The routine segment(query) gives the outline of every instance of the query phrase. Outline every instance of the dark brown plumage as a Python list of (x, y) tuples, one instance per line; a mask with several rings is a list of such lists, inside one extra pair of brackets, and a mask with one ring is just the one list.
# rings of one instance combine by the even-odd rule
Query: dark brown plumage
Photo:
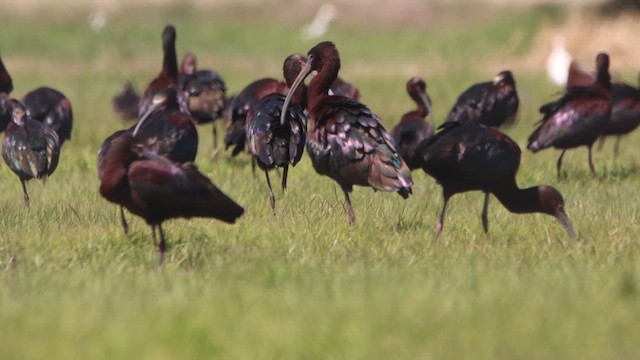
[(423, 141), (418, 147), (417, 152), (420, 156), (421, 168), (442, 186), (444, 203), (435, 232), (437, 238), (443, 229), (446, 209), (450, 196), (467, 191), (480, 190), (486, 194), (482, 214), (482, 221), (485, 232), (488, 232), (488, 206), (489, 194), (494, 194), (509, 211), (515, 213), (542, 213), (555, 216), (562, 224), (571, 238), (576, 236), (564, 209), (564, 201), (560, 193), (554, 188), (547, 185), (521, 189), (517, 186), (515, 179), (520, 163), (521, 151), (517, 144), (506, 135), (498, 131), (476, 123), (467, 123), (453, 122), (444, 124), (436, 135)]
[[(150, 82), (140, 99), (139, 110), (140, 115), (147, 113), (152, 106), (153, 98), (156, 93), (168, 87), (173, 87), (177, 89), (178, 85), (178, 68), (176, 50), (176, 28), (172, 25), (166, 25), (162, 34), (163, 61), (160, 73)], [(180, 106), (183, 111), (188, 111), (187, 106), (181, 93), (182, 92), (178, 92), (178, 97)]]
[(485, 82), (476, 84), (470, 87), (460, 95), (444, 122), (460, 121), (458, 122), (477, 122), (481, 124), (494, 127), (498, 127), (504, 124), (511, 124), (515, 119), (519, 105), (519, 100), (515, 83), (512, 73), (509, 70), (500, 72), (491, 82)]
[(133, 121), (138, 119), (138, 114), (140, 99), (140, 97), (135, 90), (131, 82), (128, 81), (123, 84), (119, 93), (114, 96), (112, 100), (112, 109), (122, 121)]
[(51, 128), (29, 117), (26, 106), (17, 100), (11, 100), (11, 106), (12, 120), (6, 128), (3, 144), (3, 159), (8, 166), (20, 179), (23, 190), (25, 205), (29, 206), (30, 199), (26, 187), (26, 181), (36, 178), (44, 180), (54, 172), (58, 164), (60, 148), (60, 143), (57, 133)]
[(23, 102), (31, 119), (38, 121), (54, 129), (58, 135), (61, 146), (66, 140), (70, 140), (73, 126), (73, 113), (70, 100), (61, 92), (55, 89), (48, 87), (40, 87), (26, 94), (23, 98)]
[(106, 154), (100, 178), (100, 194), (109, 201), (124, 207), (131, 212), (141, 217), (152, 227), (154, 242), (156, 227), (160, 233), (160, 241), (158, 245), (158, 263), (162, 264), (166, 247), (166, 242), (161, 225), (166, 220), (174, 218), (208, 217), (215, 218), (228, 223), (233, 223), (243, 214), (244, 209), (223, 193), (206, 177), (199, 172), (193, 163), (176, 164), (166, 158), (140, 148), (135, 134), (127, 133), (114, 139)]
[(13, 90), (13, 86), (12, 79), (7, 70), (0, 56), (0, 132), (4, 131), (11, 120), (12, 117), (11, 112), (12, 107), (11, 104), (10, 94)]
[(317, 75), (311, 79), (307, 92), (307, 100), (310, 124), (307, 139), (307, 151), (311, 158), (314, 168), (319, 174), (328, 176), (337, 182), (343, 190), (347, 206), (349, 220), (352, 224), (355, 219), (349, 196), (354, 185), (373, 187), (377, 190), (397, 192), (405, 198), (409, 196), (413, 183), (410, 170), (398, 154), (393, 141), (380, 122), (379, 118), (370, 111), (365, 105), (345, 97), (328, 95), (329, 89), (337, 77), (340, 66), (339, 54), (334, 44), (330, 42), (321, 42), (309, 51), (306, 64), (292, 85), (284, 104), (281, 118), (283, 122), (290, 101), (297, 88), (312, 71), (317, 71)]
[[(285, 118), (285, 123), (280, 122), (285, 96), (279, 93), (275, 93), (265, 96), (249, 110), (247, 117), (246, 130), (249, 149), (260, 168), (264, 170), (267, 182), (271, 207), (275, 215), (275, 200), (269, 176), (269, 170), (279, 167), (283, 167), (282, 184), (283, 193), (286, 188), (288, 169), (289, 165), (295, 166), (302, 157), (306, 138), (306, 125), (307, 121), (302, 104), (302, 98), (305, 88), (300, 86), (292, 96), (292, 101)], [(287, 84), (291, 85), (301, 70), (306, 58), (299, 54), (293, 54), (286, 58), (283, 67), (284, 76)]]
[(609, 71), (609, 56), (605, 53), (599, 53), (596, 59), (597, 77), (593, 84), (585, 86), (571, 86), (567, 88), (565, 93), (560, 99), (542, 106), (539, 110), (544, 116), (539, 125), (530, 136), (528, 142), (528, 147), (533, 153), (551, 146), (563, 150), (557, 162), (557, 173), (559, 178), (562, 164), (562, 157), (567, 149), (583, 146), (588, 146), (589, 162), (590, 170), (595, 176), (595, 171), (592, 160), (592, 145), (602, 132), (609, 121), (612, 107), (611, 96), (611, 85)]
[(421, 77), (413, 77), (406, 83), (406, 88), (409, 95), (417, 105), (416, 109), (406, 113), (401, 117), (400, 121), (391, 131), (391, 135), (395, 143), (399, 153), (411, 170), (419, 167), (415, 158), (415, 150), (417, 145), (423, 140), (434, 135), (434, 131), (433, 114), (431, 124), (426, 121), (426, 117), (431, 113), (431, 101), (426, 91), (426, 83)]

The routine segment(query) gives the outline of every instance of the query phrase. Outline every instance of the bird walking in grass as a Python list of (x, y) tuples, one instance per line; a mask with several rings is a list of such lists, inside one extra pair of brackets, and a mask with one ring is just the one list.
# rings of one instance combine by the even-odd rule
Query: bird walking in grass
[[(244, 209), (223, 193), (205, 176), (201, 174), (192, 162), (176, 163), (167, 158), (147, 149), (143, 144), (148, 144), (148, 140), (137, 137), (148, 118), (143, 118), (132, 132), (127, 131), (112, 139), (104, 155), (100, 175), (100, 194), (109, 201), (124, 207), (131, 212), (143, 218), (152, 229), (154, 242), (157, 246), (158, 254), (158, 264), (162, 265), (166, 249), (166, 240), (161, 224), (168, 219), (181, 217), (185, 218), (198, 217), (215, 218), (228, 223), (233, 223), (243, 214)], [(160, 242), (156, 243), (156, 228), (159, 232)]]
[[(415, 158), (415, 150), (418, 144), (425, 139), (434, 135), (435, 123), (431, 108), (431, 101), (426, 91), (426, 82), (421, 77), (413, 77), (406, 83), (406, 88), (409, 95), (417, 105), (416, 109), (406, 113), (401, 117), (400, 121), (391, 131), (391, 135), (395, 143), (399, 153), (406, 163), (408, 167), (412, 170), (419, 166)], [(431, 114), (431, 123), (427, 122), (426, 119)]]
[(73, 113), (70, 100), (59, 90), (48, 87), (40, 87), (28, 93), (23, 97), (23, 102), (31, 119), (36, 120), (54, 129), (58, 135), (61, 147), (66, 140), (70, 140), (73, 126)]
[[(292, 96), (291, 104), (284, 117), (284, 123), (281, 118), (285, 96), (277, 92), (264, 97), (253, 107), (248, 112), (246, 123), (247, 142), (251, 153), (259, 167), (264, 170), (268, 187), (270, 204), (275, 215), (275, 198), (269, 176), (269, 170), (279, 167), (283, 167), (282, 184), (283, 193), (286, 188), (289, 165), (295, 166), (302, 156), (306, 139), (306, 132), (307, 120), (304, 113), (303, 100), (305, 87), (300, 85)], [(292, 54), (284, 62), (283, 71), (286, 83), (290, 86), (300, 72), (306, 60), (301, 54)]]
[(112, 109), (122, 121), (132, 121), (138, 119), (138, 109), (140, 100), (140, 96), (136, 92), (132, 83), (128, 81), (122, 85), (120, 92), (113, 97), (112, 102)]
[(588, 147), (588, 159), (591, 172), (596, 175), (592, 159), (592, 145), (602, 133), (610, 120), (612, 106), (611, 95), (611, 84), (609, 72), (609, 56), (605, 53), (599, 53), (596, 59), (596, 80), (593, 84), (584, 86), (569, 86), (561, 98), (553, 102), (544, 105), (540, 108), (543, 118), (528, 140), (528, 149), (534, 152), (550, 147), (561, 149), (561, 154), (557, 161), (557, 177), (561, 176), (562, 159), (567, 149), (583, 146)]
[(371, 187), (376, 190), (398, 192), (404, 199), (409, 196), (413, 183), (410, 170), (397, 152), (394, 142), (381, 124), (380, 119), (363, 104), (342, 96), (329, 95), (329, 89), (337, 77), (340, 66), (339, 52), (332, 42), (321, 42), (308, 52), (306, 63), (287, 94), (281, 116), (281, 122), (285, 122), (289, 104), (300, 85), (311, 72), (318, 71), (311, 80), (307, 90), (307, 102), (309, 114), (309, 127), (307, 137), (307, 151), (310, 156), (314, 168), (319, 174), (328, 176), (338, 183), (342, 189), (345, 197), (349, 222), (354, 224), (355, 218), (349, 195), (354, 185)]
[(494, 129), (475, 123), (466, 123), (453, 122), (444, 124), (436, 135), (423, 141), (418, 147), (417, 152), (421, 162), (420, 167), (441, 185), (443, 194), (444, 202), (434, 234), (438, 237), (444, 227), (444, 219), (449, 200), (454, 194), (477, 190), (484, 192), (485, 196), (481, 218), (485, 233), (488, 233), (488, 214), (489, 194), (493, 194), (511, 213), (542, 213), (557, 217), (571, 238), (575, 238), (575, 232), (565, 212), (563, 198), (558, 190), (548, 185), (536, 186), (524, 189), (519, 188), (515, 180), (521, 158), (521, 151), (518, 145), (506, 135)]
[(3, 159), (12, 171), (19, 177), (23, 190), (25, 205), (29, 207), (30, 200), (26, 186), (26, 181), (36, 178), (45, 181), (55, 170), (58, 164), (60, 148), (60, 142), (57, 133), (51, 128), (28, 117), (26, 106), (17, 100), (11, 99), (12, 120), (7, 127), (3, 143)]
[[(187, 163), (195, 161), (198, 145), (198, 136), (196, 126), (190, 115), (181, 111), (178, 102), (176, 88), (169, 87), (156, 93), (152, 102), (152, 106), (141, 118), (137, 124), (125, 130), (118, 130), (104, 140), (98, 152), (97, 158), (98, 164), (98, 174), (100, 178), (104, 168), (107, 154), (113, 141), (117, 138), (126, 135), (132, 136), (133, 131), (137, 128), (136, 144), (157, 155), (163, 156), (176, 163)], [(128, 233), (128, 226), (122, 206), (120, 210), (121, 221), (125, 234)]]

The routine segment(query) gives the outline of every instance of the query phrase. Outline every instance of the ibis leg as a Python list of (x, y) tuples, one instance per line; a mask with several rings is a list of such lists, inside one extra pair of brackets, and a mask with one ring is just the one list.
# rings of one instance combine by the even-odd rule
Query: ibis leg
[(286, 189), (287, 185), (288, 166), (289, 165), (284, 165), (283, 169), (282, 182), (282, 188), (283, 194)]
[(275, 215), (275, 197), (272, 188), (269, 175), (268, 170), (264, 170), (267, 182), (269, 193), (270, 204), (274, 215)]
[(212, 129), (213, 139), (214, 153), (218, 148), (218, 136), (216, 122), (214, 121), (212, 125), (213, 127)]
[(125, 235), (127, 235), (129, 230), (127, 221), (125, 217), (124, 211), (124, 207), (122, 206), (120, 206), (120, 213), (121, 223), (123, 227)]
[(21, 179), (20, 179), (23, 190), (25, 205), (26, 203), (27, 208), (29, 208), (30, 199), (26, 188), (26, 184), (25, 180)]
[(485, 192), (485, 196), (481, 219), (482, 217), (482, 224), (486, 235), (488, 232), (488, 210), (490, 194), (491, 193)]
[(445, 196), (444, 198), (444, 202), (440, 215), (435, 231), (435, 237), (438, 238), (444, 226), (444, 220), (446, 212), (447, 205), (448, 203), (449, 197)]
[(255, 178), (256, 170), (256, 161), (254, 156), (251, 156), (251, 161), (252, 173)]
[(603, 147), (605, 142), (605, 136), (600, 136), (598, 140), (598, 150), (602, 150)]
[(163, 262), (166, 249), (166, 243), (164, 233), (160, 224), (158, 226), (160, 237), (160, 242), (158, 246), (158, 266), (162, 266)]
[(350, 199), (349, 194), (349, 190), (343, 187), (342, 188), (343, 192), (345, 196), (345, 198), (349, 222), (350, 224), (354, 224), (355, 222), (355, 216)]
[(594, 176), (596, 176), (596, 174), (594, 166), (592, 160), (592, 146), (588, 146), (588, 156), (589, 166), (591, 171)]
[(154, 224), (152, 227), (152, 236), (154, 247), (157, 247), (156, 232), (156, 227)]
[(617, 136), (616, 139), (614, 146), (614, 156), (616, 159), (619, 153), (619, 146), (621, 138), (621, 136)]
[(561, 174), (562, 160), (566, 150), (562, 150), (561, 154), (557, 161), (557, 178), (560, 178), (561, 176)]

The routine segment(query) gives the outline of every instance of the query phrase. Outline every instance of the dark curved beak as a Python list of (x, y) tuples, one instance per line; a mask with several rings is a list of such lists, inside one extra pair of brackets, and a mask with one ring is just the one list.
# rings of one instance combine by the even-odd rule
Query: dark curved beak
[(435, 132), (435, 119), (433, 114), (430, 100), (426, 93), (424, 93), (420, 92), (419, 97), (428, 112), (427, 116), (431, 118), (432, 125)]
[(282, 107), (281, 116), (281, 124), (284, 125), (288, 107), (292, 96), (300, 85), (309, 74), (311, 72), (311, 68), (312, 64), (311, 61), (307, 61), (302, 68), (290, 88), (285, 99), (284, 103)]
[(564, 227), (568, 234), (568, 235), (571, 239), (575, 239), (576, 238), (576, 234), (568, 217), (566, 213), (565, 212), (563, 207), (561, 207), (556, 210), (556, 216), (557, 218), (561, 223)]

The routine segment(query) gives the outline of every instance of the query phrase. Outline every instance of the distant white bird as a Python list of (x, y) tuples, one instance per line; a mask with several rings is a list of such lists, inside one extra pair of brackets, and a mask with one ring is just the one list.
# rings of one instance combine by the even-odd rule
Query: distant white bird
[(106, 13), (102, 10), (98, 10), (96, 11), (91, 13), (88, 18), (88, 22), (90, 27), (93, 31), (97, 32), (101, 31), (104, 26), (106, 25), (107, 19)]
[(546, 69), (549, 79), (559, 86), (564, 86), (567, 82), (569, 67), (572, 60), (572, 56), (566, 49), (564, 43), (564, 36), (560, 34), (554, 36), (553, 41), (553, 48), (547, 59)]
[(320, 37), (325, 34), (328, 29), (330, 24), (337, 14), (335, 5), (330, 3), (324, 3), (318, 10), (313, 20), (303, 29), (302, 34), (304, 38), (308, 39), (312, 39)]

